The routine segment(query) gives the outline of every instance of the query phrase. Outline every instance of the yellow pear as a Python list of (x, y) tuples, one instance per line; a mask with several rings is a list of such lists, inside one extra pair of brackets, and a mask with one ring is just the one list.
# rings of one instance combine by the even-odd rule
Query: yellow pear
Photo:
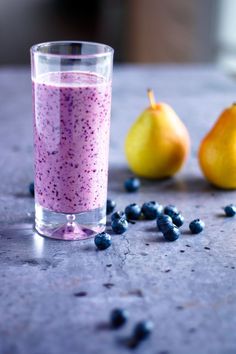
[(148, 90), (148, 94), (150, 102), (150, 106), (139, 116), (128, 132), (125, 143), (125, 151), (128, 163), (132, 171), (136, 174), (143, 177), (157, 179), (172, 176), (181, 168), (188, 154), (190, 145), (190, 140), (188, 132), (184, 124), (170, 106), (164, 103), (156, 103), (152, 89)]
[(236, 104), (233, 104), (232, 106), (223, 111), (213, 127), (202, 141), (200, 145), (198, 156), (200, 166), (205, 176), (210, 182), (216, 186), (227, 189), (236, 189)]

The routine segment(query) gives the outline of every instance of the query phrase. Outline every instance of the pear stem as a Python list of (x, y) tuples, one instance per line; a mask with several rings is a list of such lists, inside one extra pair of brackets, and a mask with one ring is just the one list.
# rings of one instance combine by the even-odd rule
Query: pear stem
[(152, 89), (148, 89), (147, 92), (151, 107), (154, 109), (155, 109), (156, 105), (156, 103), (154, 93)]

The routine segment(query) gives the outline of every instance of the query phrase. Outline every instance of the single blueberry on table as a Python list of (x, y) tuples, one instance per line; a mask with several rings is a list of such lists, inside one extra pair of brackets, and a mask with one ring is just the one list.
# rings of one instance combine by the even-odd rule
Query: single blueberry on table
[(113, 231), (117, 234), (122, 234), (127, 231), (128, 227), (128, 223), (126, 219), (122, 218), (118, 219), (114, 219), (111, 223), (111, 227)]
[(155, 219), (162, 214), (163, 210), (163, 206), (154, 201), (149, 201), (151, 202), (145, 202), (142, 206), (141, 211), (143, 214), (145, 219), (149, 220), (153, 220)]
[(176, 206), (172, 205), (168, 205), (164, 207), (164, 214), (171, 216), (174, 214), (172, 213), (174, 213), (178, 214), (179, 212)]
[(111, 311), (110, 319), (111, 327), (115, 329), (122, 327), (127, 321), (129, 317), (129, 316), (128, 312), (124, 309), (115, 309)]
[(175, 226), (174, 226), (168, 230), (167, 231), (163, 233), (163, 235), (166, 240), (171, 242), (177, 240), (179, 238), (180, 234), (181, 234), (179, 229)]
[(35, 193), (34, 188), (34, 182), (31, 182), (29, 185), (29, 190), (30, 194), (34, 197)]
[(193, 234), (197, 234), (203, 231), (204, 227), (205, 227), (205, 223), (201, 220), (200, 219), (196, 219), (192, 221), (191, 221), (189, 225), (190, 230), (192, 233)]
[(135, 177), (130, 177), (132, 178), (128, 178), (124, 183), (124, 187), (127, 192), (134, 192), (138, 191), (138, 188), (139, 190), (141, 184), (139, 179)]
[(128, 220), (138, 220), (140, 218), (141, 214), (141, 210), (140, 206), (135, 203), (133, 203), (129, 205), (125, 208), (125, 213)]
[(157, 218), (157, 224), (158, 230), (162, 232), (163, 233), (167, 232), (169, 230), (174, 227), (172, 220), (172, 218), (170, 216), (163, 214), (158, 217)]
[(114, 200), (108, 199), (106, 205), (106, 213), (107, 215), (111, 214), (114, 210), (116, 206), (116, 202)]
[(104, 250), (111, 246), (111, 237), (108, 233), (104, 232), (97, 234), (94, 239), (94, 242), (96, 246), (99, 250)]
[(184, 218), (182, 214), (180, 213), (173, 213), (171, 216), (173, 222), (177, 227), (181, 227), (184, 223)]
[(141, 341), (147, 339), (151, 334), (153, 330), (153, 326), (154, 327), (152, 322), (148, 320), (144, 321), (142, 321), (136, 324), (136, 327), (135, 325), (133, 336), (136, 340)]
[(232, 204), (225, 206), (224, 209), (225, 213), (227, 217), (231, 217), (235, 216), (236, 212), (236, 206)]
[(111, 221), (117, 220), (123, 218), (121, 219), (126, 219), (126, 216), (124, 212), (122, 211), (118, 211), (114, 212), (111, 216)]

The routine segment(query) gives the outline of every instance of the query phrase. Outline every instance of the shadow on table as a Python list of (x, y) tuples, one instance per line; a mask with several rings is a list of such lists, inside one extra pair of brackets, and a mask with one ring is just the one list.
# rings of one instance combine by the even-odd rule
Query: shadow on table
[[(205, 193), (213, 195), (216, 193), (221, 193), (230, 192), (230, 190), (222, 190), (215, 187), (211, 185), (202, 176), (185, 173), (175, 176), (177, 177), (168, 178), (160, 180), (149, 180), (141, 177), (141, 190), (143, 193), (147, 192), (158, 191), (164, 193), (200, 193)], [(109, 170), (109, 191), (116, 192), (124, 192), (124, 182), (127, 178), (135, 176), (128, 168), (124, 166), (111, 166)]]
[(3, 222), (0, 223), (0, 236), (9, 239), (25, 236), (24, 237), (32, 236), (34, 233), (34, 214), (33, 212), (30, 216), (22, 217), (15, 218), (14, 220), (9, 220), (7, 223)]

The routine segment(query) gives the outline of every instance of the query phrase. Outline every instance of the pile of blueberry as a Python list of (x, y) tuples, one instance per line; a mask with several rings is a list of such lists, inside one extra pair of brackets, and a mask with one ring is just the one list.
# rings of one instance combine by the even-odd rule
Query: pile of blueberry
[[(164, 207), (155, 201), (145, 202), (141, 207), (137, 204), (133, 203), (127, 206), (124, 211), (115, 211), (116, 207), (115, 201), (108, 199), (107, 202), (107, 215), (111, 215), (111, 227), (114, 233), (121, 235), (127, 231), (130, 223), (133, 223), (138, 220), (156, 220), (157, 230), (162, 233), (166, 241), (175, 241), (180, 237), (181, 233), (179, 228), (184, 224), (184, 217), (174, 205), (168, 205)], [(111, 237), (107, 232), (103, 232), (95, 236), (95, 244), (99, 250), (103, 250), (107, 248), (111, 245)], [(195, 219), (189, 224), (189, 228), (192, 234), (197, 234), (203, 231), (205, 225), (203, 221), (199, 219)], [(124, 184), (125, 189), (129, 192), (133, 192), (138, 190), (140, 186), (140, 181), (136, 178), (127, 179)], [(236, 207), (235, 212), (236, 214)]]
[[(175, 241), (180, 237), (181, 233), (179, 229), (184, 223), (184, 218), (183, 216), (174, 205), (168, 205), (163, 208), (163, 206), (155, 201), (145, 202), (141, 207), (135, 203), (133, 203), (127, 206), (124, 211), (115, 211), (116, 203), (112, 200), (107, 200), (107, 215), (111, 214), (111, 227), (114, 233), (118, 234), (122, 234), (126, 232), (130, 223), (134, 221), (142, 219), (149, 220), (156, 220), (157, 226), (157, 230), (161, 232), (166, 241)], [(95, 244), (100, 249), (107, 249), (111, 244), (111, 236), (104, 232), (95, 236)], [(140, 182), (138, 178), (132, 177), (125, 181), (124, 187), (127, 192), (136, 192), (140, 187)], [(205, 229), (205, 223), (199, 218), (190, 222), (189, 227), (192, 234), (199, 234)], [(236, 215), (236, 205), (230, 204), (223, 208), (227, 217), (232, 217)]]
[[(181, 233), (179, 229), (184, 223), (184, 218), (183, 216), (174, 205), (168, 205), (165, 207), (155, 201), (145, 202), (141, 208), (138, 204), (134, 203), (127, 206), (124, 211), (115, 211), (116, 203), (111, 200), (107, 200), (107, 214), (111, 214), (111, 227), (114, 233), (119, 234), (124, 234), (128, 229), (130, 221), (131, 222), (144, 219), (145, 220), (156, 220), (157, 230), (162, 233), (166, 241), (175, 241), (180, 237)], [(103, 232), (95, 236), (95, 243), (98, 249), (103, 250), (107, 248), (111, 245), (111, 237), (107, 232)], [(205, 225), (203, 221), (199, 219), (195, 219), (189, 224), (189, 228), (192, 234), (197, 234), (203, 231)]]
[[(147, 339), (151, 334), (153, 329), (153, 323), (149, 320), (145, 320), (137, 323), (134, 327), (132, 334), (128, 339), (126, 344), (130, 347), (137, 347), (142, 341)], [(129, 313), (124, 309), (117, 308), (117, 309), (112, 310), (110, 317), (110, 325), (112, 329), (118, 329), (125, 325), (127, 322), (129, 318)]]

